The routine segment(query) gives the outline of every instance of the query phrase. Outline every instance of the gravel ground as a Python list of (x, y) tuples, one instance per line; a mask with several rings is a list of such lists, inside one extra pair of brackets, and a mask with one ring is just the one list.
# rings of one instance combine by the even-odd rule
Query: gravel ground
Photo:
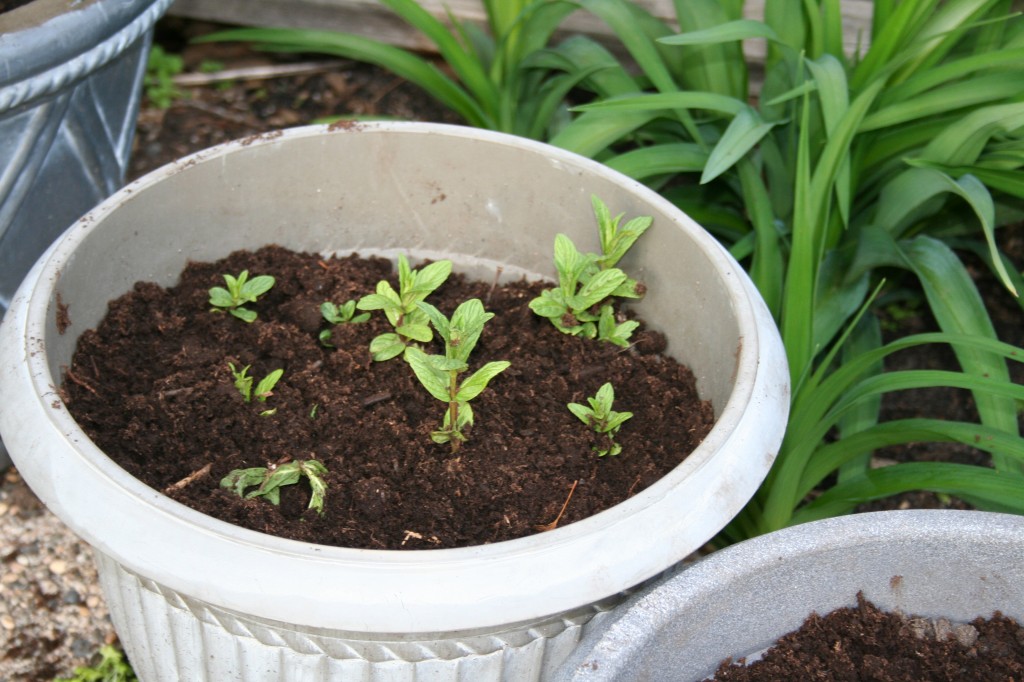
[[(76, 666), (86, 665), (102, 644), (115, 642), (116, 638), (99, 586), (90, 548), (44, 507), (13, 468), (5, 472), (0, 490), (0, 638), (0, 680), (12, 682), (47, 680), (71, 674)], [(40, 611), (47, 612), (48, 618), (40, 619)]]

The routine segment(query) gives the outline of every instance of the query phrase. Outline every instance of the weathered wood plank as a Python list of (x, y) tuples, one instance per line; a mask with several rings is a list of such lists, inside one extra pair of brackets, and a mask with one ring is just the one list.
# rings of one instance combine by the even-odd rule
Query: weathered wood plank
[[(199, 19), (244, 25), (288, 27), (346, 31), (375, 38), (391, 44), (422, 51), (431, 51), (433, 45), (376, 0), (177, 0), (170, 9), (171, 14)], [(870, 27), (872, 0), (844, 0), (842, 4), (844, 16), (844, 39), (848, 53), (852, 53)], [(458, 19), (482, 23), (486, 20), (481, 0), (420, 0), (422, 6), (438, 17), (446, 18), (446, 6)], [(599, 19), (581, 10), (570, 16), (565, 25), (566, 32), (581, 32), (599, 38), (610, 37), (611, 31)], [(634, 0), (665, 21), (672, 22), (675, 15), (672, 0)], [(747, 2), (745, 13), (749, 18), (763, 17), (763, 0)], [(764, 44), (757, 41), (747, 41), (746, 49), (753, 59), (764, 58)]]

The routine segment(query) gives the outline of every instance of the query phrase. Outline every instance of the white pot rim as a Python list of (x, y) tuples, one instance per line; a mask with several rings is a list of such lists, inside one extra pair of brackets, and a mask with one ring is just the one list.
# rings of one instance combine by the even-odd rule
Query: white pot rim
[[(12, 416), (0, 415), (0, 429), (27, 481), (75, 532), (131, 570), (166, 587), (231, 610), (253, 613), (250, 592), (257, 587), (261, 617), (325, 628), (408, 633), (469, 630), (525, 621), (589, 605), (636, 585), (674, 564), (724, 526), (751, 496), (770, 466), (784, 430), (789, 399), (785, 355), (770, 315), (744, 272), (710, 236), (652, 191), (599, 164), (548, 145), (489, 131), (429, 123), (372, 123), (342, 129), (312, 126), (225, 144), (182, 159), (126, 186), (69, 229), (38, 262), (14, 300), (0, 332), (0, 393), (34, 401), (47, 418), (42, 428), (56, 432), (65, 445), (60, 460), (44, 473), (35, 473), (20, 441), (38, 442), (38, 435), (21, 433)], [(311, 545), (246, 530), (200, 514), (152, 490), (123, 471), (94, 446), (64, 410), (50, 408), (59, 379), (50, 375), (42, 349), (52, 291), (76, 245), (120, 204), (171, 175), (246, 148), (286, 144), (289, 140), (327, 134), (390, 134), (394, 133), (463, 136), (522, 147), (635, 186), (633, 191), (679, 215), (679, 222), (727, 273), (744, 340), (738, 356), (737, 386), (710, 436), (684, 463), (656, 484), (614, 508), (552, 532), (490, 545), (457, 549), (402, 551), (367, 550)], [(57, 489), (37, 477), (73, 476), (93, 489), (109, 510), (121, 510), (117, 535), (107, 534), (81, 503), (68, 499), (45, 499), (45, 491)], [(737, 480), (701, 479), (705, 463), (714, 456), (736, 457)], [(758, 453), (756, 466), (734, 454), (745, 441), (771, 451)], [(335, 606), (339, 603), (362, 604), (357, 626)], [(694, 510), (694, 496), (708, 503)], [(296, 596), (294, 584), (306, 589)]]

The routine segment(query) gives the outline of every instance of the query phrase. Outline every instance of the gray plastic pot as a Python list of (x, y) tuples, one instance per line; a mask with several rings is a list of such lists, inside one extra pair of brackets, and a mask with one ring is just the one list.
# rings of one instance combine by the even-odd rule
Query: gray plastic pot
[[(745, 505), (772, 464), (785, 427), (790, 392), (784, 350), (771, 317), (746, 275), (713, 238), (656, 193), (600, 164), (546, 145), (476, 129), (426, 124), (381, 124), (296, 129), (228, 144), (194, 155), (130, 184), (74, 225), (41, 259), (18, 292), (0, 331), (0, 395), (11, 408), (0, 413), (0, 430), (23, 477), (49, 508), (95, 548), (103, 586), (118, 633), (143, 680), (510, 680), (547, 679), (591, 624), (629, 590), (669, 568), (706, 542)], [(589, 196), (599, 195), (617, 213), (654, 216), (654, 224), (622, 265), (649, 286), (638, 312), (668, 336), (668, 351), (695, 371), (702, 396), (712, 401), (718, 422), (699, 448), (665, 478), (620, 505), (585, 520), (533, 537), (471, 548), (405, 552), (361, 550), (303, 544), (241, 529), (186, 508), (128, 476), (92, 444), (66, 412), (55, 389), (80, 333), (100, 322), (108, 300), (127, 291), (140, 279), (173, 284), (187, 259), (206, 260), (269, 243), (326, 253), (360, 252), (451, 258), (458, 269), (490, 281), (500, 265), (505, 278), (551, 276), (554, 233), (564, 231), (585, 250), (598, 249)], [(57, 327), (58, 308), (73, 322), (63, 333)]]
[(633, 682), (667, 680), (690, 682), (712, 676), (722, 659), (749, 656), (769, 647), (781, 636), (799, 628), (811, 611), (823, 615), (841, 607), (855, 605), (858, 590), (883, 610), (963, 622), (998, 611), (1024, 622), (1024, 517), (982, 512), (942, 510), (911, 510), (860, 514), (796, 526), (740, 543), (717, 553), (637, 593), (618, 612), (621, 616), (593, 629), (556, 677), (557, 682)]
[[(67, 226), (122, 185), (132, 145), (141, 89), (154, 24), (172, 0), (35, 0), (29, 4), (0, 15), (0, 319), (4, 314), (17, 286), (38, 257)], [(10, 462), (0, 443), (0, 472)]]

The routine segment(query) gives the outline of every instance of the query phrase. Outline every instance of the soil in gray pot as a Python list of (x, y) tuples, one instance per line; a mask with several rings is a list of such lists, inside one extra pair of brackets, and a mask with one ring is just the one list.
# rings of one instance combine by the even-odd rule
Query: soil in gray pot
[(943, 619), (933, 620), (882, 611), (858, 593), (856, 607), (838, 609), (824, 616), (812, 614), (798, 630), (783, 637), (758, 660), (746, 666), (743, 661), (724, 661), (713, 679), (717, 682), (791, 682), (795, 680), (810, 680), (862, 682), (952, 682), (973, 681), (1010, 682), (1024, 679), (1024, 631), (1014, 620), (997, 613), (988, 619), (979, 618), (968, 624), (952, 625)]
[[(226, 521), (258, 531), (323, 544), (368, 548), (409, 549), (476, 545), (531, 535), (560, 516), (561, 526), (600, 512), (645, 489), (675, 467), (706, 435), (714, 422), (711, 405), (698, 397), (691, 372), (663, 354), (664, 337), (641, 327), (632, 348), (566, 335), (528, 309), (528, 304), (546, 285), (521, 281), (505, 285), (467, 281), (457, 274), (427, 299), (448, 316), (464, 299), (479, 298), (494, 314), (470, 360), (472, 370), (491, 360), (512, 362), (473, 403), (475, 422), (459, 452), (430, 440), (448, 406), (426, 392), (402, 358), (374, 363), (367, 348), (372, 338), (391, 329), (379, 311), (366, 323), (330, 326), (321, 316), (320, 304), (358, 299), (386, 277), (398, 288), (388, 260), (353, 256), (328, 258), (271, 247), (235, 254), (214, 264), (190, 264), (172, 289), (142, 283), (114, 302), (98, 330), (84, 332), (61, 392), (69, 410), (94, 441), (131, 475), (189, 506)], [(322, 516), (307, 507), (311, 491), (305, 481), (282, 488), (279, 507), (262, 498), (244, 499), (218, 484), (230, 471), (314, 458), (326, 465), (328, 489)], [(223, 312), (211, 312), (208, 290), (242, 271), (276, 277), (276, 285), (254, 305), (259, 317), (251, 325)], [(614, 384), (616, 410), (634, 412), (616, 438), (624, 451), (615, 457), (595, 454), (608, 443), (568, 411), (567, 402), (586, 403), (606, 381)], [(256, 382), (277, 368), (285, 373), (266, 402), (245, 403), (228, 365), (247, 367)], [(331, 348), (320, 344), (318, 334), (332, 328)], [(68, 309), (64, 323), (74, 323), (75, 310)], [(436, 339), (428, 352), (444, 354)]]

